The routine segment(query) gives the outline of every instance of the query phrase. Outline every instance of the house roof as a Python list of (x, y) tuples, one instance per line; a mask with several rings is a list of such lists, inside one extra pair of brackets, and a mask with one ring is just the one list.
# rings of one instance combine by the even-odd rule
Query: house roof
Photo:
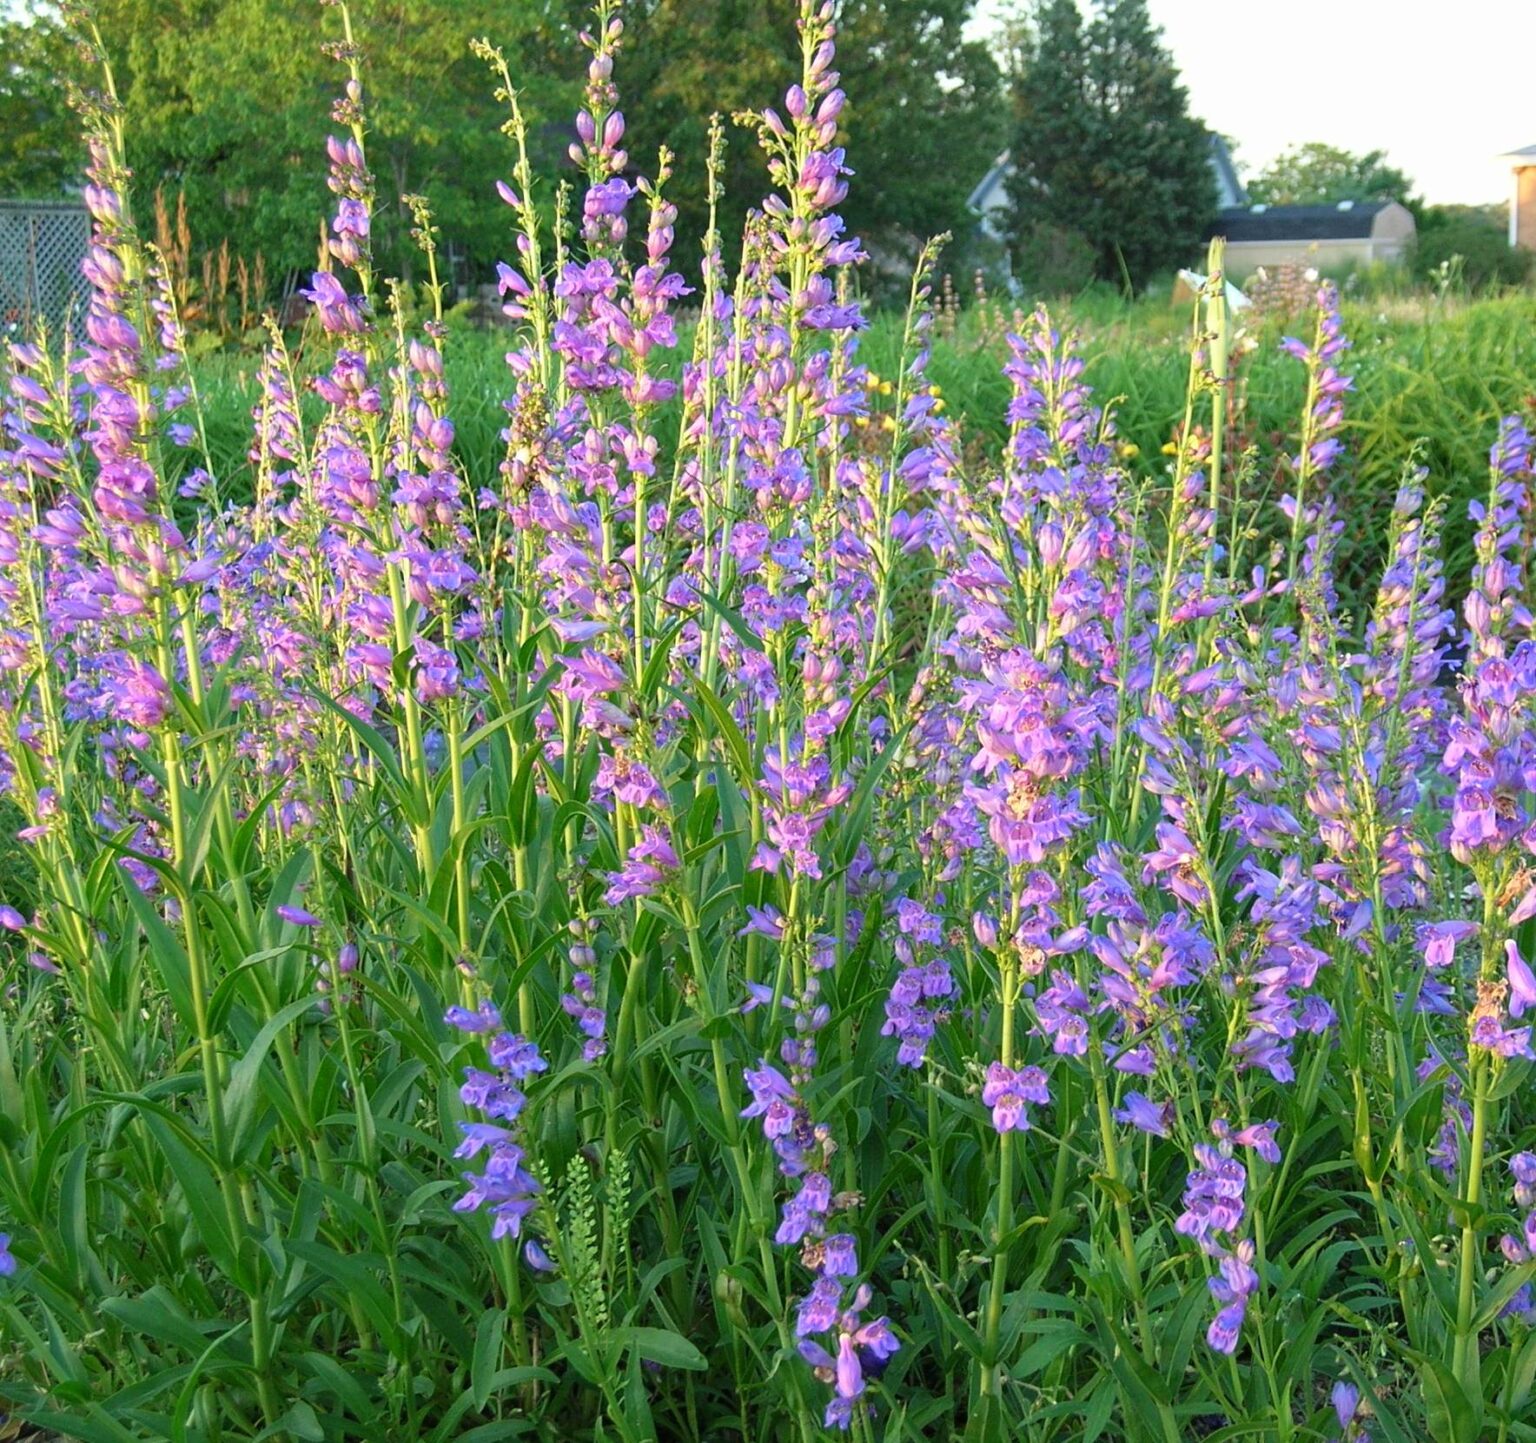
[(966, 204), (970, 209), (978, 211), (986, 209), (993, 194), (1004, 182), (1011, 167), (1011, 153), (1005, 149), (998, 157), (970, 194)]
[(1536, 143), (1522, 148), (1503, 153), (1499, 158), (1519, 163), (1536, 165)]
[(1213, 131), (1210, 136), (1210, 161), (1218, 184), (1219, 204), (1222, 208), (1244, 206), (1248, 201), (1247, 190), (1238, 176), (1230, 151), (1224, 138)]
[[(1211, 169), (1218, 188), (1218, 202), (1220, 206), (1244, 205), (1247, 200), (1247, 191), (1239, 177), (1224, 137), (1212, 131), (1209, 136)], [(1004, 150), (970, 193), (967, 204), (972, 211), (984, 211), (1002, 196), (1002, 190), (1012, 169), (1011, 152)]]
[(1234, 242), (1364, 239), (1371, 237), (1374, 218), (1394, 202), (1346, 202), (1336, 205), (1307, 205), (1228, 207), (1221, 211), (1214, 232)]

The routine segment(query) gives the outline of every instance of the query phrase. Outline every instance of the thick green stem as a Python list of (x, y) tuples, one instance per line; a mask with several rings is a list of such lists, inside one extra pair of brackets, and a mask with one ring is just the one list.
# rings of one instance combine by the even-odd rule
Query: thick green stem
[(1463, 1200), (1467, 1212), (1462, 1228), (1456, 1326), (1453, 1349), (1453, 1373), (1469, 1398), (1477, 1394), (1477, 1369), (1473, 1366), (1477, 1345), (1474, 1317), (1477, 1279), (1480, 1268), (1481, 1235), (1476, 1216), (1481, 1196), (1484, 1155), (1487, 1140), (1489, 1061), (1486, 1056), (1476, 1056), (1472, 1065), (1472, 1127)]

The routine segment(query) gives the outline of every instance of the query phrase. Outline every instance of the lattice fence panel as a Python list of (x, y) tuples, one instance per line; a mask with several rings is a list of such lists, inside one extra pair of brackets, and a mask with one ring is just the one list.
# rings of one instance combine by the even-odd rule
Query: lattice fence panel
[(0, 201), (0, 332), (16, 337), (27, 333), (40, 317), (56, 335), (83, 304), (84, 283), (79, 269), (89, 244), (90, 228), (88, 213), (79, 205)]

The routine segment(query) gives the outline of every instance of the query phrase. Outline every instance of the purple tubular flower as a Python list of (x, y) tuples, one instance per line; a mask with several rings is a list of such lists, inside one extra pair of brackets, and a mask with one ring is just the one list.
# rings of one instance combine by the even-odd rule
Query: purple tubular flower
[(14, 1276), (18, 1269), (18, 1262), (10, 1250), (11, 1236), (7, 1233), (0, 1233), (0, 1277), (7, 1277)]
[(1251, 1148), (1264, 1160), (1273, 1165), (1279, 1164), (1282, 1156), (1281, 1151), (1275, 1139), (1275, 1134), (1279, 1126), (1277, 1122), (1272, 1121), (1254, 1124), (1233, 1134), (1232, 1140), (1237, 1144)]
[(1506, 969), (1509, 988), (1508, 1010), (1511, 1018), (1519, 1019), (1527, 1009), (1536, 1008), (1536, 977), (1529, 966), (1520, 955), (1516, 942), (1512, 938), (1505, 942), (1506, 956)]
[(349, 296), (339, 280), (331, 272), (315, 272), (310, 288), (300, 290), (299, 294), (314, 306), (326, 333), (340, 335), (361, 333), (366, 327), (358, 304)]
[(1536, 1206), (1536, 1153), (1522, 1152), (1512, 1156), (1509, 1162), (1510, 1171), (1515, 1180), (1514, 1192), (1517, 1205), (1526, 1208)]
[(1342, 1380), (1334, 1384), (1331, 1394), (1331, 1400), (1340, 1428), (1347, 1428), (1353, 1419), (1358, 1408), (1360, 1397), (1358, 1387)]
[(865, 1387), (863, 1371), (854, 1339), (846, 1332), (839, 1337), (839, 1350), (835, 1366), (836, 1386), (839, 1397), (851, 1400), (861, 1395)]
[(535, 1043), (518, 1035), (503, 1033), (494, 1038), (488, 1049), (490, 1060), (516, 1082), (526, 1082), (531, 1076), (548, 1070), (548, 1063), (541, 1055)]
[(855, 1238), (848, 1234), (839, 1234), (825, 1239), (823, 1246), (823, 1272), (830, 1277), (847, 1278), (856, 1276), (859, 1271)]
[(1453, 961), (1456, 947), (1476, 934), (1478, 925), (1469, 921), (1452, 920), (1418, 925), (1416, 936), (1426, 966), (1435, 969), (1446, 967)]
[(1009, 1069), (1000, 1062), (993, 1061), (988, 1067), (982, 1093), (982, 1103), (991, 1109), (993, 1126), (999, 1133), (1027, 1130), (1030, 1125), (1025, 1104), (1032, 1103), (1043, 1105), (1049, 1102), (1048, 1084), (1044, 1072), (1036, 1067), (1027, 1067), (1016, 1070)]
[(632, 846), (621, 870), (608, 875), (609, 886), (604, 896), (605, 905), (616, 906), (623, 902), (654, 895), (681, 864), (668, 836), (660, 827), (648, 824), (642, 830), (641, 838)]
[(1208, 1287), (1214, 1297), (1223, 1305), (1208, 1329), (1207, 1343), (1215, 1351), (1229, 1356), (1235, 1351), (1246, 1312), (1247, 1300), (1259, 1285), (1259, 1278), (1252, 1266), (1255, 1250), (1253, 1242), (1246, 1240), (1239, 1244), (1235, 1252), (1221, 1258), (1217, 1276), (1209, 1280)]
[(489, 1001), (485, 1001), (474, 1011), (458, 1006), (449, 1007), (445, 1013), (444, 1020), (448, 1025), (469, 1034), (484, 1034), (498, 1030), (501, 1026), (501, 1015), (495, 1005)]
[(1208, 1346), (1214, 1351), (1227, 1355), (1235, 1353), (1246, 1311), (1247, 1302), (1246, 1297), (1240, 1297), (1219, 1311), (1208, 1328), (1207, 1337)]
[(467, 1160), (474, 1157), (487, 1147), (494, 1147), (511, 1141), (512, 1134), (506, 1128), (493, 1124), (460, 1121), (459, 1126), (466, 1138), (454, 1152), (454, 1157)]
[(321, 919), (305, 909), (291, 904), (280, 904), (275, 909), (276, 915), (282, 920), (292, 925), (307, 928), (319, 928), (322, 924)]
[(557, 1270), (556, 1265), (542, 1246), (533, 1237), (524, 1241), (523, 1254), (526, 1262), (533, 1271), (541, 1273), (553, 1273)]
[(842, 1286), (832, 1277), (824, 1276), (817, 1279), (801, 1303), (797, 1312), (796, 1331), (798, 1337), (805, 1338), (828, 1331), (836, 1325), (842, 1298)]
[(1160, 1106), (1153, 1103), (1140, 1092), (1130, 1091), (1125, 1094), (1123, 1107), (1115, 1111), (1114, 1116), (1116, 1120), (1130, 1125), (1147, 1134), (1165, 1138), (1169, 1136), (1167, 1104)]

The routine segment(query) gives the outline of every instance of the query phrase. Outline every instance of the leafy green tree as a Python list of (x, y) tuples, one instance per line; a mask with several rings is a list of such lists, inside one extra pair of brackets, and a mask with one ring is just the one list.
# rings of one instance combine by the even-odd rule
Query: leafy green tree
[(1037, 248), (1040, 235), (1079, 236), (1092, 250), (1099, 276), (1140, 286), (1158, 272), (1188, 261), (1215, 212), (1215, 187), (1210, 165), (1210, 134), (1189, 112), (1187, 94), (1143, 0), (1100, 0), (1092, 19), (1085, 23), (1074, 0), (1041, 0), (1021, 46), (1013, 87), (1015, 110), (1010, 188), (1012, 238), (1020, 259)]
[(1409, 203), (1414, 184), (1401, 169), (1387, 163), (1385, 151), (1377, 150), (1357, 154), (1317, 141), (1290, 147), (1247, 184), (1252, 201), (1280, 205), (1333, 204), (1343, 201), (1389, 201)]
[[(839, 138), (857, 175), (842, 213), (850, 229), (895, 266), (903, 265), (929, 235), (969, 228), (966, 197), (999, 148), (995, 118), (1001, 96), (1001, 74), (986, 45), (962, 34), (976, 0), (845, 0), (839, 14), (838, 65), (849, 95)], [(628, 123), (626, 140), (635, 164), (649, 170), (659, 140), (677, 154), (671, 195), (680, 210), (679, 235), (702, 235), (707, 201), (705, 171), (709, 118), (775, 106), (799, 72), (799, 50), (790, 7), (777, 0), (634, 0), (626, 9), (627, 38), (616, 74)], [(767, 188), (764, 167), (754, 139), (735, 129), (728, 144), (719, 219), (728, 249)]]
[[(155, 188), (185, 195), (193, 245), (211, 249), (227, 238), (234, 254), (264, 255), (270, 274), (313, 264), (322, 220), (330, 208), (323, 143), (344, 71), (320, 46), (339, 37), (333, 12), (309, 3), (273, 5), (269, 0), (97, 0), (94, 14), (123, 105), (129, 161), (136, 178), (136, 206), (146, 215)], [(547, 133), (549, 122), (568, 111), (576, 91), (548, 64), (549, 26), (536, 7), (489, 0), (352, 0), (370, 122), (369, 162), (377, 181), (376, 247), (391, 265), (409, 273), (408, 219), (398, 200), (405, 193), (427, 194), (445, 241), (460, 247), (475, 270), (484, 271), (508, 249), (509, 228), (493, 186), (512, 166), (491, 75), (469, 52), (469, 39), (483, 34), (507, 51), (550, 163), (564, 142)], [(61, 28), (46, 14), (24, 30), (29, 45), (12, 64), (12, 88), (39, 95), (37, 126), (52, 135), (74, 133), (59, 84)], [(56, 189), (79, 177), (78, 147), (33, 148), (38, 168)], [(96, 82), (71, 62), (67, 68), (81, 84)]]
[(844, 119), (849, 162), (856, 172), (843, 213), (851, 230), (904, 267), (925, 240), (945, 230), (960, 236), (971, 224), (966, 204), (970, 193), (1000, 150), (999, 122), (1003, 111), (1002, 73), (986, 44), (963, 37), (975, 0), (846, 0), (840, 12), (839, 63), (849, 97)]
[[(146, 215), (156, 188), (184, 194), (194, 249), (214, 249), (226, 238), (236, 255), (264, 255), (270, 275), (311, 265), (328, 206), (322, 144), (341, 71), (320, 49), (336, 28), (331, 13), (309, 0), (96, 0), (95, 14), (122, 98), (139, 208)], [(485, 274), (508, 246), (508, 222), (493, 185), (511, 169), (492, 78), (467, 49), (470, 37), (484, 35), (506, 51), (531, 125), (545, 202), (562, 167), (580, 84), (569, 32), (587, 20), (582, 0), (352, 0), (371, 125), (369, 156), (380, 198), (374, 245), (389, 265), (410, 272), (411, 258), (399, 195), (420, 191), (430, 198), (443, 240), (463, 250), (473, 273)], [(986, 46), (962, 35), (976, 0), (843, 0), (838, 57), (850, 93), (842, 138), (860, 178), (844, 210), (850, 228), (890, 261), (901, 262), (932, 232), (967, 229), (966, 195), (995, 152), (1002, 77)], [(798, 74), (799, 54), (791, 7), (778, 0), (630, 0), (618, 73), (633, 167), (650, 174), (663, 141), (676, 155), (672, 192), (684, 238), (703, 233), (709, 117), (775, 104)], [(59, 77), (72, 69), (63, 29), (46, 14), (36, 24), (5, 27), (9, 68), (0, 97), (6, 133), (29, 137), (2, 162), (29, 172), (4, 188), (57, 191), (79, 175), (80, 153)], [(728, 247), (767, 185), (755, 139), (737, 130), (727, 153), (721, 221)]]
[(68, 105), (65, 80), (72, 66), (72, 44), (54, 15), (33, 4), (7, 18), (0, 13), (0, 138), (0, 198), (53, 199), (64, 194), (68, 180), (79, 172), (83, 155), (78, 129)]
[[(658, 148), (663, 142), (676, 156), (668, 195), (678, 207), (679, 263), (690, 269), (697, 258), (691, 246), (704, 233), (708, 204), (706, 174), (711, 115), (730, 116), (774, 103), (798, 74), (798, 54), (790, 11), (773, 0), (634, 0), (626, 6), (626, 40), (614, 73), (627, 123), (625, 141), (634, 167), (652, 173)], [(721, 232), (728, 250), (739, 236), (748, 210), (762, 201), (766, 183), (764, 165), (755, 140), (744, 130), (728, 128), (719, 214)]]

